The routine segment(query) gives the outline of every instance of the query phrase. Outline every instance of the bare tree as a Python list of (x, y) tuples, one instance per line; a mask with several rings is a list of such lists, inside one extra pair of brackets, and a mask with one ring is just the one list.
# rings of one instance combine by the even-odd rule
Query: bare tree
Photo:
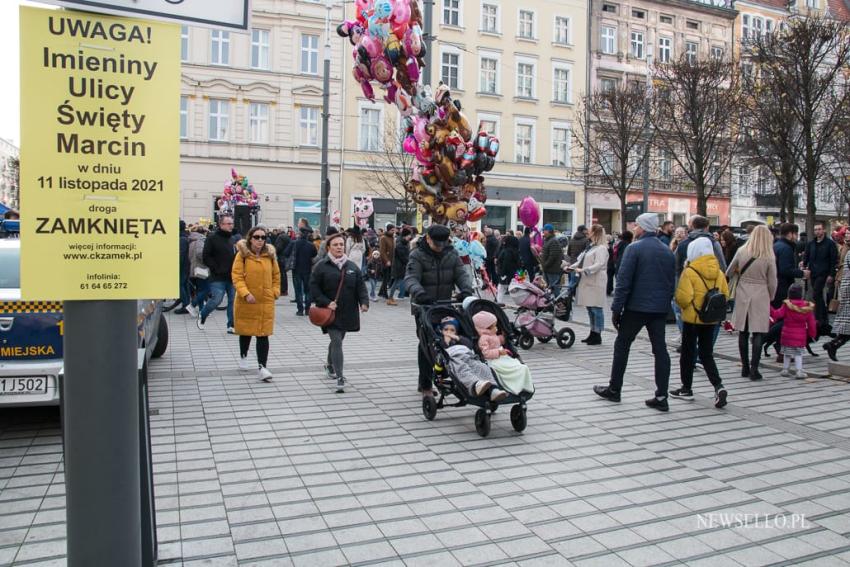
[(575, 136), (577, 144), (583, 150), (585, 161), (585, 186), (599, 186), (614, 193), (620, 200), (621, 231), (626, 231), (626, 199), (635, 182), (649, 165), (647, 158), (654, 134), (649, 125), (649, 114), (652, 110), (646, 90), (639, 85), (618, 83), (613, 89), (599, 90), (583, 97), (578, 117), (578, 128)]
[(839, 122), (836, 134), (832, 142), (825, 169), (831, 190), (831, 197), (838, 215), (846, 218), (850, 217), (850, 100), (841, 108), (835, 110), (839, 115)]
[(651, 115), (657, 135), (656, 144), (671, 156), (686, 181), (693, 185), (696, 196), (698, 214), (705, 216), (707, 212), (707, 201), (728, 183), (730, 165), (736, 151), (741, 98), (739, 75), (736, 67), (731, 61), (719, 58), (697, 59), (684, 54), (678, 60), (657, 65), (655, 69), (656, 85), (654, 100), (655, 111)]
[(844, 107), (850, 97), (846, 74), (850, 58), (850, 34), (846, 23), (820, 17), (792, 18), (784, 30), (755, 37), (751, 44), (753, 64), (757, 67), (761, 83), (770, 83), (777, 97), (788, 105), (788, 110), (799, 131), (800, 156), (797, 162), (798, 173), (806, 188), (806, 227), (814, 226), (816, 210), (816, 188), (823, 175), (828, 153), (838, 133), (841, 116), (836, 110)]
[(412, 178), (412, 168), (415, 157), (401, 149), (406, 134), (397, 129), (394, 122), (388, 119), (385, 125), (382, 143), (379, 151), (366, 153), (364, 159), (368, 169), (358, 176), (370, 189), (395, 201), (398, 212), (402, 218), (402, 222), (411, 223), (415, 221), (417, 206), (407, 188)]

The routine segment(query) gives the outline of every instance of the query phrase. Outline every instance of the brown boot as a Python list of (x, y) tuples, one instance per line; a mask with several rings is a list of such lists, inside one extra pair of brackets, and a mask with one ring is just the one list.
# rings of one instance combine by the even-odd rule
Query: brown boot
[(395, 299), (389, 298), (391, 299), (387, 299), (386, 304), (389, 305), (393, 306), (398, 305), (397, 301)]

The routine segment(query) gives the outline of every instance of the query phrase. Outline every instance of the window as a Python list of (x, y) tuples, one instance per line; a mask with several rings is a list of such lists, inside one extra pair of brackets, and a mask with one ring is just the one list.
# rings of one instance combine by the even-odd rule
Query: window
[(452, 89), (459, 89), (459, 55), (456, 53), (442, 53), (441, 81)]
[(378, 151), (380, 148), (380, 132), (381, 110), (377, 108), (362, 107), (360, 111), (360, 130), (359, 147), (361, 151)]
[(526, 10), (519, 10), (519, 19), (518, 36), (521, 38), (530, 39), (534, 39), (534, 12)]
[(499, 119), (498, 115), (494, 115), (479, 113), (477, 117), (480, 125), (480, 130), (497, 137), (499, 137)]
[(555, 209), (543, 208), (542, 217), (542, 224), (552, 224), (555, 229), (559, 231), (573, 231), (573, 211), (565, 209)]
[(269, 57), (270, 50), (269, 43), (270, 31), (261, 29), (252, 29), (251, 46), (251, 67), (257, 69), (269, 69), (270, 64)]
[(268, 143), (269, 139), (269, 105), (265, 103), (250, 103), (249, 110), (249, 141), (253, 143)]
[(188, 96), (180, 96), (180, 139), (187, 139), (188, 127)]
[(609, 26), (601, 26), (601, 51), (606, 54), (614, 54), (616, 51), (616, 28)]
[(670, 25), (674, 24), (673, 23), (673, 17), (668, 15), (661, 15), (660, 18), (660, 23)]
[(742, 165), (738, 167), (737, 187), (739, 195), (746, 196), (750, 195), (750, 169), (748, 165)]
[(482, 11), (481, 30), (490, 33), (499, 33), (498, 17), (499, 9), (498, 5), (485, 3), (482, 6)]
[(724, 56), (724, 49), (721, 47), (716, 46), (712, 46), (711, 49), (711, 55), (712, 59), (718, 60), (722, 60)]
[(806, 0), (806, 6), (809, 8), (817, 8), (818, 4), (818, 0)]
[(456, 26), (460, 26), (460, 0), (443, 0), (443, 19), (442, 21), (443, 25)]
[(553, 86), (554, 90), (553, 95), (553, 101), (563, 103), (568, 103), (571, 101), (570, 88), (570, 70), (565, 67), (556, 67), (553, 72)]
[(631, 34), (630, 49), (630, 53), (632, 57), (639, 59), (644, 59), (644, 36), (643, 32), (632, 31)]
[(765, 29), (767, 33), (772, 33), (774, 26), (774, 21), (770, 19), (765, 19)]
[(747, 39), (752, 36), (751, 20), (750, 15), (744, 14), (742, 17), (742, 38)]
[(659, 37), (659, 52), (658, 56), (660, 62), (665, 63), (670, 62), (672, 58), (672, 39), (667, 37)]
[(610, 92), (615, 90), (617, 81), (615, 79), (605, 78), (600, 78), (600, 90), (603, 92)]
[(646, 12), (642, 10), (634, 9), (633, 9), (631, 13), (633, 18), (641, 19), (645, 19), (646, 15)]
[(570, 29), (570, 19), (566, 17), (559, 17), (555, 17), (554, 42), (558, 44), (566, 45), (570, 43), (570, 37), (569, 33)]
[(672, 160), (670, 152), (667, 150), (662, 150), (659, 168), (660, 178), (665, 181), (670, 181), (672, 174)]
[(216, 30), (211, 30), (211, 63), (219, 65), (229, 65), (229, 57), (230, 37), (228, 31)]
[(534, 98), (534, 75), (535, 69), (533, 63), (525, 62), (520, 62), (517, 66), (517, 96), (524, 98)]
[(301, 62), (300, 67), (301, 73), (310, 74), (318, 74), (318, 47), (319, 35), (302, 34), (301, 39)]
[(617, 12), (617, 6), (612, 4), (603, 4), (602, 8), (602, 12), (616, 14)]
[(516, 137), (515, 144), (516, 148), (515, 155), (516, 162), (527, 164), (531, 163), (533, 158), (532, 148), (534, 132), (534, 125), (530, 123), (516, 123)]
[(321, 213), (321, 201), (316, 201), (294, 200), (293, 205), (293, 220), (292, 225), (295, 226), (300, 218), (303, 218), (307, 220), (310, 226), (317, 227), (320, 225)]
[(181, 25), (181, 61), (184, 62), (188, 61), (189, 45), (189, 27), (185, 25)]
[(699, 31), (700, 27), (700, 26), (699, 22), (691, 20), (687, 20), (686, 23), (686, 28), (690, 30)]
[(686, 42), (686, 56), (688, 63), (693, 64), (697, 61), (698, 44), (693, 42)]
[(317, 107), (305, 106), (300, 107), (300, 118), (299, 122), (300, 130), (300, 144), (303, 146), (318, 146), (318, 122), (319, 110)]
[(479, 89), (481, 93), (498, 94), (498, 60), (493, 58), (486, 57), (482, 57), (480, 61), (480, 80)]
[(570, 130), (568, 126), (564, 124), (554, 124), (552, 130), (552, 166), (567, 167), (570, 165)]
[(603, 174), (609, 176), (614, 175), (614, 161), (615, 161), (613, 149), (609, 143), (603, 142), (600, 155), (600, 168)]
[(209, 99), (209, 139), (213, 141), (227, 141), (229, 138), (229, 101), (216, 99)]

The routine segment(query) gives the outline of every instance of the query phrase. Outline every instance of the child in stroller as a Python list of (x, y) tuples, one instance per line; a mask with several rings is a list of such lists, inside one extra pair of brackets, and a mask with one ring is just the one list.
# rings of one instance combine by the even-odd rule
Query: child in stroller
[(469, 392), (472, 395), (482, 397), (489, 393), (490, 402), (499, 402), (505, 399), (508, 393), (500, 389), (489, 366), (478, 359), (475, 354), (471, 340), (458, 334), (460, 325), (457, 319), (447, 316), (441, 320), (439, 327), (444, 347), (448, 356), (448, 364), (453, 374)]
[(513, 357), (505, 347), (507, 340), (504, 334), (499, 333), (497, 318), (491, 313), (482, 311), (473, 316), (473, 322), (479, 337), (479, 349), (490, 367), (494, 370), (501, 384), (514, 392), (534, 392), (529, 368), (518, 359)]

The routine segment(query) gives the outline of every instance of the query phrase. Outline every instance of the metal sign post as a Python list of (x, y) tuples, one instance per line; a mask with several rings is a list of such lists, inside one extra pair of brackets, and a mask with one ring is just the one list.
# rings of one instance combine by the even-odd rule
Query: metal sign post
[(67, 554), (69, 567), (87, 567), (95, 565), (112, 565), (126, 567), (142, 567), (141, 490), (139, 415), (139, 388), (137, 374), (137, 302), (130, 300), (116, 301), (69, 301), (64, 304), (65, 366), (62, 415), (64, 438), (67, 533)]

